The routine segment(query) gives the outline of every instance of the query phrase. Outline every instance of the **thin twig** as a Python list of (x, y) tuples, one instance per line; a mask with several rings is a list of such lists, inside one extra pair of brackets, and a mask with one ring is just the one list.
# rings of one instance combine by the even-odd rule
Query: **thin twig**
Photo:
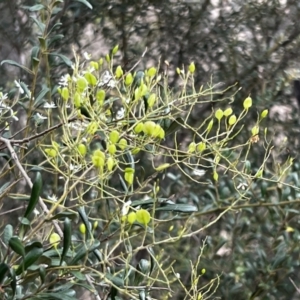
[(145, 50), (139, 59), (129, 71), (124, 74), (124, 76), (125, 76), (136, 68), (140, 63), (142, 59), (145, 55), (147, 51), (147, 46)]
[[(16, 153), (11, 144), (11, 141), (2, 137), (0, 137), (0, 141), (2, 141), (6, 146), (10, 152), (11, 156), (19, 170), (25, 179), (29, 187), (32, 189), (33, 185), (33, 184), (30, 178), (24, 169), (20, 162)], [(57, 232), (60, 236), (61, 237), (63, 237), (63, 233), (61, 229), (56, 220), (52, 220), (52, 222)], [(44, 213), (49, 214), (49, 211), (47, 207), (43, 201), (41, 197), (39, 197), (39, 204), (44, 212)]]
[[(42, 132), (30, 137), (18, 140), (10, 139), (9, 138), (10, 144), (19, 144), (26, 143), (30, 141), (45, 135), (50, 132), (61, 127), (62, 126), (66, 124), (67, 123), (60, 123), (58, 124), (53, 126), (43, 131)], [(69, 119), (67, 122), (69, 123), (77, 119), (77, 117), (76, 117)]]
[(94, 296), (95, 296), (97, 300), (101, 300), (101, 299), (100, 295), (99, 295), (97, 290), (94, 285), (88, 274), (85, 275), (87, 281), (91, 286), (94, 290)]

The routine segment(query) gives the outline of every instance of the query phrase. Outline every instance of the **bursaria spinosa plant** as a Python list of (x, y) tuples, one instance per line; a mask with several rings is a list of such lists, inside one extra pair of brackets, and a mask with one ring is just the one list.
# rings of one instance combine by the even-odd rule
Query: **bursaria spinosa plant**
[[(213, 296), (219, 284), (219, 274), (214, 274), (213, 280), (204, 281), (206, 271), (201, 265), (201, 259), (206, 243), (204, 237), (196, 260), (190, 260), (190, 284), (185, 283), (176, 269), (175, 244), (185, 243), (188, 238), (197, 237), (214, 224), (225, 214), (244, 202), (254, 181), (263, 178), (266, 161), (270, 154), (271, 145), (267, 138), (267, 129), (263, 128), (263, 120), (268, 114), (267, 110), (262, 111), (250, 128), (244, 127), (243, 121), (252, 107), (252, 98), (247, 95), (239, 111), (234, 111), (230, 104), (236, 93), (230, 87), (220, 90), (219, 85), (194, 86), (194, 77), (197, 71), (194, 61), (188, 67), (174, 68), (181, 84), (172, 90), (168, 82), (168, 73), (162, 71), (159, 65), (142, 70), (139, 61), (130, 69), (124, 69), (116, 63), (117, 45), (105, 57), (94, 59), (88, 54), (81, 56), (74, 51), (74, 60), (59, 56), (69, 66), (71, 71), (63, 75), (52, 90), (47, 86), (38, 91), (37, 81), (40, 61), (50, 56), (45, 41), (49, 36), (43, 31), (44, 38), (39, 39), (43, 47), (33, 50), (32, 70), (9, 61), (4, 62), (21, 67), (35, 77), (33, 82), (18, 82), (18, 92), (12, 102), (6, 94), (0, 92), (1, 110), (1, 129), (0, 148), (6, 151), (3, 156), (7, 161), (3, 175), (17, 169), (13, 183), (1, 187), (1, 194), (16, 200), (23, 200), (25, 208), (20, 217), (17, 226), (7, 224), (1, 237), (4, 246), (0, 256), (0, 291), (5, 299), (78, 299), (81, 286), (98, 299), (172, 299), (176, 290), (182, 291), (184, 299), (209, 299)], [(170, 181), (177, 183), (177, 176), (184, 176), (200, 187), (209, 184), (217, 188), (221, 177), (228, 176), (234, 181), (238, 196), (227, 206), (220, 204), (220, 212), (214, 220), (208, 220), (205, 226), (199, 226), (198, 220), (202, 213), (201, 202), (186, 200), (180, 196), (169, 192)], [(261, 135), (266, 154), (258, 171), (252, 172), (249, 154), (253, 145), (260, 141)], [(26, 113), (26, 126), (20, 132), (23, 138), (16, 139), (9, 126), (12, 119), (16, 120), (15, 105), (21, 105)], [(199, 116), (197, 126), (191, 126), (189, 121), (193, 112), (205, 103), (215, 104), (210, 115)], [(19, 182), (24, 177), (31, 193), (24, 195), (10, 193), (10, 188)], [(236, 138), (246, 136), (243, 144), (236, 144)]]

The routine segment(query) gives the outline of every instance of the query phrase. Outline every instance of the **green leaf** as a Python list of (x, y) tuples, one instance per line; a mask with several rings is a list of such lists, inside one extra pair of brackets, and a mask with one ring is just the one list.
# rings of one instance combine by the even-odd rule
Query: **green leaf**
[(53, 52), (48, 55), (50, 56), (56, 56), (60, 58), (68, 67), (72, 67), (72, 63), (70, 59), (67, 57), (61, 54), (54, 52)]
[(70, 263), (69, 265), (76, 265), (77, 262), (85, 257), (91, 252), (98, 248), (100, 245), (100, 241), (97, 241), (90, 240), (86, 241), (86, 244), (82, 245), (82, 246), (78, 251), (73, 259)]
[(39, 275), (41, 279), (42, 284), (44, 284), (46, 276), (46, 272), (45, 267), (41, 266), (39, 266)]
[(61, 265), (70, 247), (71, 243), (71, 234), (72, 236), (71, 227), (71, 223), (69, 218), (65, 218), (64, 225), (63, 236), (64, 240), (63, 241), (63, 251), (61, 256), (60, 265)]
[(25, 256), (25, 249), (23, 245), (18, 236), (14, 236), (12, 237), (11, 237), (9, 241), (9, 245), (12, 250), (18, 254), (23, 257)]
[(8, 264), (2, 262), (1, 264), (0, 262), (0, 283), (1, 285), (4, 280), (6, 276), (6, 274), (9, 270), (9, 265), (6, 265)]
[(37, 241), (32, 241), (28, 242), (25, 246), (25, 252), (27, 253), (33, 249), (34, 248), (42, 248), (43, 246), (41, 242)]
[(19, 83), (21, 87), (24, 91), (28, 99), (32, 98), (31, 97), (31, 93), (28, 88), (26, 84), (23, 82), (19, 82)]
[(0, 195), (3, 191), (4, 193), (6, 189), (11, 183), (9, 181), (4, 184), (3, 185), (0, 189)]
[(38, 46), (34, 46), (32, 49), (31, 54), (31, 59), (38, 58), (39, 56), (40, 48)]
[(45, 8), (45, 6), (41, 4), (36, 4), (36, 5), (29, 7), (28, 10), (32, 12), (39, 11)]
[(99, 262), (102, 262), (103, 260), (103, 258), (101, 252), (97, 249), (93, 251), (93, 253), (96, 257)]
[(64, 38), (64, 35), (60, 34), (58, 34), (53, 36), (47, 40), (47, 47), (49, 48), (53, 42), (55, 42)]
[(128, 164), (129, 164), (131, 168), (135, 170), (135, 162), (131, 152), (130, 151), (126, 151), (125, 156), (126, 154)]
[(94, 8), (92, 6), (88, 1), (84, 0), (75, 0), (78, 2), (82, 3), (88, 7), (88, 8), (92, 10)]
[(66, 211), (68, 212), (61, 212), (55, 215), (49, 219), (47, 219), (47, 221), (51, 221), (57, 219), (65, 219), (66, 217), (70, 219), (71, 220), (76, 220), (78, 217), (78, 213), (76, 212)]
[(181, 118), (176, 118), (171, 124), (165, 131), (165, 136), (167, 136), (179, 130), (184, 124), (184, 120), (180, 117)]
[(32, 212), (36, 206), (38, 202), (39, 198), (42, 188), (42, 177), (40, 172), (37, 172), (36, 178), (32, 188), (31, 196), (26, 210), (24, 216), (24, 218), (28, 218), (28, 217)]
[(106, 272), (105, 277), (115, 285), (118, 287), (123, 287), (124, 285), (124, 280), (118, 276), (112, 275), (108, 273), (107, 274)]
[(12, 267), (10, 270), (10, 275), (11, 279), (12, 279), (10, 283), (12, 291), (12, 297), (11, 297), (13, 300), (16, 292), (17, 283), (15, 271)]
[(30, 297), (31, 300), (39, 300), (43, 299), (47, 300), (51, 299), (52, 300), (76, 300), (79, 298), (71, 296), (65, 293), (55, 293), (51, 292), (53, 293), (39, 293), (38, 296), (34, 297)]
[(39, 28), (40, 29), (40, 33), (41, 33), (43, 34), (45, 30), (45, 24), (44, 24), (41, 22), (36, 18), (32, 16), (30, 18), (34, 21)]
[(4, 229), (3, 237), (3, 241), (7, 246), (9, 243), (9, 241), (13, 234), (13, 226), (9, 224), (7, 224)]
[(124, 189), (125, 193), (128, 193), (128, 189), (126, 184), (121, 175), (119, 174), (118, 173), (120, 181), (123, 189)]
[(93, 234), (91, 230), (91, 223), (90, 223), (86, 214), (85, 209), (84, 207), (79, 207), (78, 210), (79, 216), (80, 214), (81, 219), (84, 224), (86, 228), (86, 236), (89, 240), (89, 238), (93, 238)]
[(23, 225), (27, 225), (26, 226), (30, 225), (30, 221), (26, 218), (20, 217), (18, 218), (19, 222)]
[(39, 94), (35, 100), (35, 105), (36, 109), (38, 106), (39, 108), (40, 102), (43, 100), (44, 96), (51, 90), (47, 87), (44, 87)]
[(2, 62), (1, 60), (1, 65), (5, 64), (6, 63), (10, 65), (18, 67), (24, 70), (30, 74), (32, 75), (35, 73), (26, 67), (12, 60), (3, 60)]
[(86, 278), (84, 274), (82, 272), (78, 271), (74, 271), (69, 273), (74, 276), (74, 277), (80, 281), (82, 281), (86, 280)]
[(36, 262), (43, 253), (43, 248), (33, 248), (32, 250), (27, 253), (24, 259), (16, 271), (16, 275), (20, 275), (23, 271), (25, 271)]
[(114, 286), (112, 286), (109, 294), (111, 300), (116, 300), (117, 298), (116, 297), (118, 293), (117, 287), (116, 289)]
[[(58, 22), (54, 24), (52, 28), (48, 31), (48, 35), (49, 37), (51, 33), (55, 30), (61, 27), (62, 23)], [(63, 35), (59, 34), (59, 36), (65, 37)], [(51, 38), (55, 37), (55, 35), (51, 37)], [(49, 47), (49, 44), (48, 45)]]
[(196, 212), (198, 211), (197, 207), (193, 206), (194, 205), (180, 204), (167, 204), (167, 205), (159, 207), (158, 207), (154, 210), (159, 211), (169, 211), (185, 213), (189, 213)]

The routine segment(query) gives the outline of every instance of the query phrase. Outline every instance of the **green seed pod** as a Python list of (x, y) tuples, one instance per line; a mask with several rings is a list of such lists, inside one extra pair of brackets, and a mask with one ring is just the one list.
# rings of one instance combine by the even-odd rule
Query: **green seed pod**
[(61, 91), (61, 96), (63, 99), (63, 100), (67, 101), (69, 98), (69, 89), (67, 87), (63, 87)]
[(127, 217), (127, 221), (129, 224), (133, 224), (136, 220), (136, 213), (132, 211), (132, 212), (129, 213)]
[(118, 52), (119, 48), (119, 45), (117, 45), (113, 48), (112, 53), (112, 55), (114, 55)]
[(143, 130), (146, 135), (151, 136), (152, 136), (153, 133), (155, 129), (156, 125), (153, 121), (148, 121), (144, 123), (144, 128)]
[(244, 109), (247, 110), (252, 106), (252, 98), (250, 97), (248, 97), (244, 100), (243, 105)]
[(113, 157), (109, 157), (107, 160), (106, 165), (107, 165), (107, 169), (108, 171), (112, 171), (113, 168), (115, 164), (115, 161)]
[(193, 74), (195, 71), (195, 65), (193, 61), (189, 66), (189, 68), (188, 68), (190, 73)]
[(114, 130), (111, 132), (110, 131), (109, 138), (109, 140), (112, 141), (110, 142), (114, 144), (118, 142), (120, 134), (118, 131)]
[(232, 108), (227, 108), (224, 112), (224, 116), (227, 117), (231, 115), (233, 113)]
[(157, 71), (155, 67), (152, 67), (148, 69), (147, 74), (149, 77), (154, 77), (156, 75)]
[(57, 151), (53, 148), (48, 148), (44, 150), (46, 151), (45, 152), (49, 157), (54, 158), (57, 156)]
[(118, 79), (123, 76), (123, 71), (121, 67), (122, 66), (117, 66), (115, 73), (115, 77)]
[(138, 134), (139, 133), (143, 131), (144, 129), (144, 124), (142, 123), (138, 123), (134, 128), (134, 132)]
[(57, 247), (60, 241), (61, 240), (59, 235), (56, 233), (52, 233), (50, 236), (49, 241), (52, 246), (56, 249), (57, 249)]
[(93, 69), (98, 70), (99, 68), (99, 64), (97, 62), (93, 61), (92, 62), (91, 60), (90, 65)]
[(76, 108), (80, 108), (81, 104), (81, 97), (79, 93), (77, 91), (74, 96), (74, 105)]
[(188, 148), (188, 152), (191, 153), (195, 152), (196, 148), (196, 146), (195, 142), (194, 142), (190, 143), (190, 144)]
[(103, 90), (98, 90), (96, 94), (96, 97), (97, 101), (101, 107), (102, 106), (103, 106), (106, 94), (107, 93)]
[(108, 152), (112, 155), (114, 155), (115, 154), (117, 150), (115, 144), (110, 144), (107, 149), (108, 149)]
[(262, 111), (261, 115), (261, 119), (265, 118), (268, 114), (268, 110), (266, 109)]
[(87, 147), (82, 143), (78, 145), (78, 149), (79, 153), (83, 156), (85, 156), (87, 152)]
[(136, 220), (140, 223), (144, 225), (147, 225), (150, 221), (151, 217), (149, 212), (148, 211), (144, 209), (141, 209), (136, 212)]
[(156, 95), (155, 94), (151, 94), (148, 99), (147, 101), (149, 109), (150, 108), (152, 108), (156, 101)]
[(215, 116), (218, 121), (220, 121), (223, 117), (224, 114), (222, 110), (220, 109), (219, 109), (215, 112)]
[(230, 116), (230, 117), (228, 121), (229, 125), (231, 126), (235, 124), (237, 119), (235, 115), (234, 115)]
[(125, 85), (127, 86), (131, 85), (133, 81), (133, 77), (131, 73), (128, 73), (125, 78)]
[(124, 150), (127, 146), (127, 140), (123, 138), (121, 139), (120, 140), (118, 144), (119, 148), (122, 150)]
[(204, 142), (200, 142), (197, 146), (197, 151), (201, 152), (200, 153), (204, 151), (206, 148), (206, 144)]
[(88, 72), (84, 74), (84, 76), (88, 83), (92, 86), (96, 86), (97, 84), (97, 80), (95, 76), (89, 72)]
[(86, 227), (84, 223), (81, 223), (79, 227), (79, 230), (82, 235), (85, 235), (86, 231)]
[(81, 93), (87, 88), (88, 84), (87, 80), (83, 77), (79, 77), (78, 79), (77, 77), (77, 91)]

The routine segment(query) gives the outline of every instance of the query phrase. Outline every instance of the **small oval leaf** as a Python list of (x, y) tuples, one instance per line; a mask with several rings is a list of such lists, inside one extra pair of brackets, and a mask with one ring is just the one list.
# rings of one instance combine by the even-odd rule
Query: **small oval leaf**
[(196, 206), (183, 204), (167, 204), (169, 205), (162, 206), (155, 209), (157, 211), (170, 211), (177, 212), (188, 213), (197, 212), (198, 210)]
[(0, 263), (0, 283), (1, 285), (4, 279), (5, 279), (6, 275), (9, 270), (9, 265), (8, 265), (5, 263)]
[(36, 206), (38, 202), (39, 198), (42, 188), (42, 177), (40, 172), (37, 172), (36, 178), (32, 188), (31, 196), (26, 210), (24, 216), (24, 218), (27, 218), (32, 212)]
[(16, 275), (20, 275), (23, 271), (27, 270), (28, 268), (29, 267), (35, 263), (43, 253), (43, 248), (33, 248), (32, 250), (28, 252), (23, 261), (19, 266), (17, 270), (16, 271)]
[(9, 243), (9, 239), (10, 240), (13, 234), (13, 226), (9, 224), (8, 223), (5, 227), (3, 235), (3, 240), (6, 245), (10, 244)]
[(71, 227), (71, 223), (69, 218), (65, 218), (64, 224), (63, 237), (63, 251), (61, 256), (60, 265), (61, 265), (70, 247), (71, 243), (71, 234), (72, 236)]
[(25, 249), (23, 245), (18, 236), (14, 236), (10, 238), (9, 243), (10, 248), (16, 253), (23, 257), (25, 256)]
[(77, 262), (82, 259), (91, 252), (95, 250), (99, 247), (100, 243), (100, 241), (96, 241), (88, 240), (79, 250), (76, 254), (72, 261), (71, 261), (70, 265), (76, 265)]

